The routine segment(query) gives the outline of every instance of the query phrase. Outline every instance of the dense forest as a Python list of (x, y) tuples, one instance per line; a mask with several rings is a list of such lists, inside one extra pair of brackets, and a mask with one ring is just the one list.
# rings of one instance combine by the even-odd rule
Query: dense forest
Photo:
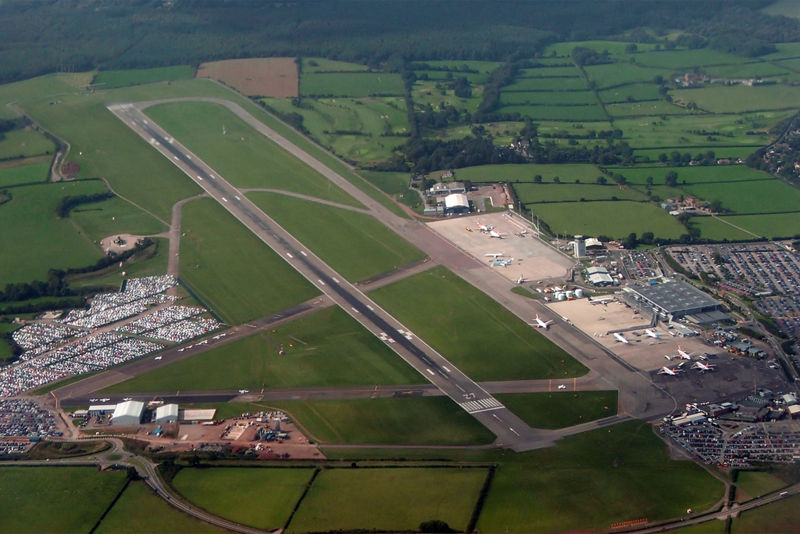
[(97, 68), (129, 68), (199, 62), (211, 59), (253, 56), (317, 55), (398, 69), (402, 59), (508, 59), (517, 56), (528, 57), (548, 43), (561, 40), (618, 37), (640, 42), (652, 40), (666, 30), (685, 30), (695, 46), (709, 46), (744, 55), (756, 55), (769, 50), (773, 42), (800, 41), (800, 21), (783, 17), (771, 17), (757, 12), (770, 0), (675, 0), (658, 2), (642, 0), (575, 0), (564, 2), (545, 0), (512, 0), (498, 3), (492, 0), (384, 0), (304, 0), (268, 3), (257, 0), (4, 0), (0, 6), (0, 83), (54, 71), (76, 71)]

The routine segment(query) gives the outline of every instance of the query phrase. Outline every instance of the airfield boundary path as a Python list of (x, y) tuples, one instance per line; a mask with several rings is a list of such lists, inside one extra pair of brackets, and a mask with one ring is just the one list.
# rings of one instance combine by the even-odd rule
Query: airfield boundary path
[[(335, 271), (261, 210), (238, 189), (234, 187), (204, 162), (146, 116), (142, 109), (168, 100), (137, 103), (110, 104), (108, 109), (180, 169), (297, 271), (350, 315), (383, 341), (424, 377), (436, 386), (497, 436), (497, 444), (517, 450), (526, 450), (552, 445), (553, 441), (549, 432), (533, 429), (437, 352)], [(310, 165), (336, 183), (342, 183), (352, 190), (357, 188), (314, 159), (315, 165)], [(259, 131), (288, 150), (287, 145), (299, 149), (256, 120)], [(249, 123), (256, 119), (232, 102), (218, 101), (250, 117)], [(403, 225), (413, 222), (402, 220)], [(360, 198), (367, 196), (359, 191)]]

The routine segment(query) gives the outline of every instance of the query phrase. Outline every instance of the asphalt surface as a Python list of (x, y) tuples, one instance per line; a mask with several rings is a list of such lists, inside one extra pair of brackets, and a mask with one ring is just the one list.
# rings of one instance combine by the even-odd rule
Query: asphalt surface
[(154, 103), (109, 105), (109, 109), (132, 129), (171, 161), (296, 270), (333, 301), (391, 348), (423, 376), (496, 435), (498, 444), (517, 450), (526, 450), (547, 445), (552, 442), (548, 432), (533, 429), (447, 360), (335, 271), (261, 210), (240, 191), (229, 183), (199, 158), (144, 115), (140, 110)]

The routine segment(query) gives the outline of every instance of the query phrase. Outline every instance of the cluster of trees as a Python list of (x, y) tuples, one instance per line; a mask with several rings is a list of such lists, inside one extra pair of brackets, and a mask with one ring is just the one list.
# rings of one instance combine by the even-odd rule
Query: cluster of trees
[(491, 138), (479, 134), (460, 139), (447, 141), (413, 138), (403, 145), (401, 149), (407, 161), (416, 172), (426, 173), (437, 169), (456, 168), (486, 164), (523, 163), (527, 161), (523, 156), (505, 147), (498, 147), (494, 145)]
[(82, 204), (98, 202), (115, 197), (111, 192), (109, 192), (86, 195), (75, 195), (62, 197), (56, 205), (56, 215), (60, 218), (68, 218), (71, 210)]

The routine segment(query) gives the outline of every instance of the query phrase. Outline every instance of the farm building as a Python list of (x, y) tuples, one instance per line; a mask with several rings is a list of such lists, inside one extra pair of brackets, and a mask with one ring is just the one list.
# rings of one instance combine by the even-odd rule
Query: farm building
[(155, 422), (160, 423), (166, 423), (175, 422), (178, 420), (179, 406), (176, 404), (167, 404), (157, 407), (155, 414)]
[(722, 309), (722, 303), (687, 283), (680, 281), (669, 281), (661, 284), (643, 286), (639, 285), (630, 285), (625, 290), (633, 295), (636, 300), (650, 306), (665, 319), (673, 319), (685, 317), (694, 323), (701, 324), (727, 320), (729, 316)]
[(466, 213), (470, 212), (469, 201), (466, 195), (461, 193), (447, 195), (444, 200), (445, 208), (445, 215)]
[(111, 424), (117, 426), (126, 426), (139, 424), (144, 410), (144, 403), (136, 401), (127, 401), (117, 404), (111, 419)]

